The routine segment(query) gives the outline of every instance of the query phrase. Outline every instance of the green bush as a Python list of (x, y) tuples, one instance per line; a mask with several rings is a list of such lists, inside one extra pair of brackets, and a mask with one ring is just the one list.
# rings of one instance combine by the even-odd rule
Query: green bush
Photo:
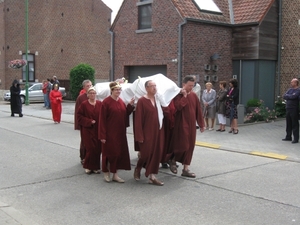
[(268, 122), (276, 119), (277, 117), (277, 113), (275, 109), (272, 110), (267, 107), (265, 107), (264, 102), (263, 100), (260, 100), (260, 106), (255, 108), (252, 112), (247, 114), (246, 120), (245, 123), (255, 122), (259, 121), (263, 121)]
[(278, 118), (279, 117), (285, 117), (286, 115), (286, 103), (281, 96), (278, 96), (277, 99), (277, 101), (275, 101), (275, 110)]
[(247, 103), (246, 107), (260, 107), (262, 103), (261, 100), (254, 98), (250, 99), (247, 101)]
[(76, 100), (77, 96), (78, 96), (80, 91), (82, 88), (82, 82), (87, 79), (91, 81), (93, 85), (95, 81), (95, 69), (91, 66), (87, 64), (82, 63), (71, 69), (70, 74), (70, 88), (71, 98), (74, 100)]

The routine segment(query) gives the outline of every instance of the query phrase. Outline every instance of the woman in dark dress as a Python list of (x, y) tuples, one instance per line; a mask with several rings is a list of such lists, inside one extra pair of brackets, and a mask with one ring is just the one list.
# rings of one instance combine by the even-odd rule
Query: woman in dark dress
[(11, 116), (14, 117), (14, 113), (19, 114), (19, 117), (23, 117), (22, 110), (22, 103), (20, 97), (20, 93), (21, 91), (19, 82), (16, 80), (14, 80), (11, 87), (10, 88), (11, 99), (10, 100), (11, 112)]
[(81, 130), (81, 137), (82, 143), (85, 149), (85, 156), (83, 164), (84, 169), (87, 174), (91, 174), (93, 172), (99, 175), (100, 171), (100, 165), (101, 147), (101, 143), (98, 137), (98, 132), (99, 120), (101, 111), (102, 103), (96, 99), (96, 91), (94, 87), (90, 87), (87, 91), (87, 96), (88, 100), (83, 101), (80, 105), (77, 111), (77, 116), (78, 124)]
[(230, 87), (227, 93), (226, 112), (227, 119), (228, 118), (230, 118), (230, 124), (231, 128), (229, 132), (229, 133), (238, 134), (238, 125), (237, 121), (238, 117), (237, 106), (239, 103), (239, 93), (238, 82), (236, 79), (232, 79), (229, 81), (229, 85)]

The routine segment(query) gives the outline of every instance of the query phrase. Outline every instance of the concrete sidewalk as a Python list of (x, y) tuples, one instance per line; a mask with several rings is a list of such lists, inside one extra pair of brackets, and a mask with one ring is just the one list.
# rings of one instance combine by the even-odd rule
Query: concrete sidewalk
[[(214, 131), (219, 128), (217, 124), (214, 130), (210, 131), (206, 130), (202, 134), (197, 129), (197, 140), (196, 144), (197, 146), (209, 148), (217, 150), (232, 151), (247, 154), (254, 154), (266, 157), (300, 162), (300, 144), (291, 144), (291, 142), (285, 142), (280, 139), (285, 137), (285, 119), (278, 119), (277, 121), (268, 123), (262, 122), (257, 123), (240, 125), (239, 128), (239, 133), (235, 135), (228, 133), (229, 129), (227, 128), (226, 132), (218, 132)], [(23, 105), (23, 112), (24, 116), (29, 116), (52, 120), (51, 110), (44, 109), (42, 103), (36, 103), (38, 104)], [(64, 101), (63, 103), (62, 122), (69, 123), (74, 123), (74, 113), (75, 103), (71, 101)], [(8, 102), (1, 101), (0, 104), (0, 112), (6, 112), (9, 117), (10, 114), (10, 106)], [(131, 125), (126, 132), (133, 134)], [(127, 139), (134, 138), (130, 134)]]

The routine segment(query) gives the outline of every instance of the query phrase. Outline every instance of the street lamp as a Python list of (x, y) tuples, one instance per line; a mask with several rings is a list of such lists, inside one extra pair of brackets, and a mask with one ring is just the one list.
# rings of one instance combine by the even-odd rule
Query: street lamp
[(25, 18), (26, 16), (25, 25), (25, 42), (26, 58), (26, 63), (27, 61), (25, 72), (26, 83), (25, 84), (25, 105), (29, 105), (28, 92), (28, 86), (29, 88), (28, 81), (29, 70), (28, 65), (28, 0), (25, 0)]

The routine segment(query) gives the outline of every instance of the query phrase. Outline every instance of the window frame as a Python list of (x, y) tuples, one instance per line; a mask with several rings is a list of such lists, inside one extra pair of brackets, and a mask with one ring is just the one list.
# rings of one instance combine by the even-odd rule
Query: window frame
[[(140, 0), (140, 1), (136, 3), (136, 5), (138, 8), (138, 30), (137, 28), (136, 33), (140, 33), (151, 32), (153, 31), (152, 26), (152, 8), (153, 0)], [(141, 25), (143, 17), (140, 16), (140, 13), (141, 7), (147, 7), (149, 4), (151, 8), (151, 12), (150, 19), (149, 18), (147, 19), (150, 24), (150, 26), (148, 27), (142, 27)]]
[[(28, 70), (28, 82), (35, 82), (35, 54), (29, 53), (28, 54), (27, 62)], [(23, 82), (26, 82), (26, 66), (23, 66), (22, 69), (22, 78)], [(26, 60), (26, 54), (22, 54), (22, 59)], [(28, 56), (32, 56), (32, 60), (28, 58), (30, 57)], [(30, 72), (30, 68), (34, 70), (32, 70)]]

